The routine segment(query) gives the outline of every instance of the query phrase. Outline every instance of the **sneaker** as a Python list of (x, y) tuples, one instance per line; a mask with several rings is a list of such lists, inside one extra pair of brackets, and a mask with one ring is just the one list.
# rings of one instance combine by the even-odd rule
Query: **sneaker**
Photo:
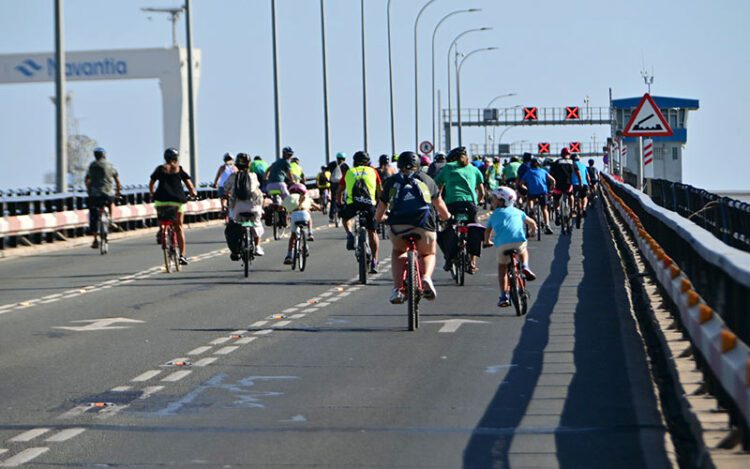
[(499, 300), (498, 301), (497, 306), (502, 308), (510, 306), (510, 301), (508, 296), (507, 293), (504, 293), (499, 296)]
[(315, 240), (312, 232), (308, 232), (307, 239), (307, 241), (312, 242), (316, 241)]
[(284, 260), (283, 263), (285, 265), (291, 265), (293, 261), (292, 262), (292, 257), (291, 255), (287, 255)]
[(94, 240), (91, 245), (91, 248), (94, 249), (100, 248), (99, 247), (99, 242), (98, 240)]
[(527, 267), (529, 266), (524, 266), (523, 268), (523, 272), (527, 281), (533, 281), (538, 277)]
[(432, 280), (430, 277), (423, 277), (422, 280), (423, 294), (425, 299), (431, 301), (436, 299), (437, 293)]
[(398, 288), (392, 288), (392, 293), (389, 300), (391, 304), (401, 304), (405, 301), (405, 297)]
[(355, 239), (353, 234), (351, 233), (347, 233), (347, 242), (346, 246), (347, 250), (353, 251), (355, 248)]
[(239, 261), (241, 257), (240, 256), (239, 254), (235, 253), (230, 253), (230, 259), (233, 261)]
[(555, 226), (560, 226), (560, 217), (559, 213), (556, 213), (555, 216)]
[(182, 266), (188, 265), (188, 261), (185, 256), (181, 256), (180, 255), (179, 260), (180, 265), (184, 265)]
[(379, 271), (377, 270), (379, 263), (378, 261), (373, 259), (372, 261), (371, 259), (369, 273), (371, 274), (375, 274)]
[(552, 227), (547, 226), (544, 228), (544, 232), (546, 235), (550, 235), (554, 234), (554, 231), (550, 228)]
[(265, 253), (263, 248), (259, 245), (255, 247), (255, 255), (261, 257), (259, 256), (263, 256)]

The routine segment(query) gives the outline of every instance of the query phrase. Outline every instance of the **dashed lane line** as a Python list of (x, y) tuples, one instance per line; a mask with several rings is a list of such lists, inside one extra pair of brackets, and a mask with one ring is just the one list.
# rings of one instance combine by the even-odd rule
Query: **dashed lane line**
[(226, 346), (214, 352), (214, 355), (227, 355), (235, 351), (241, 347), (238, 346)]
[(194, 349), (189, 352), (188, 351), (188, 355), (200, 355), (213, 348), (212, 346), (202, 346)]
[(0, 467), (16, 467), (21, 465), (32, 460), (50, 450), (48, 447), (36, 447), (34, 448), (29, 448), (4, 461), (5, 462), (0, 463)]
[(62, 442), (67, 441), (85, 432), (85, 428), (68, 428), (70, 429), (65, 429), (51, 436), (44, 441), (48, 442)]
[(211, 357), (206, 357), (197, 361), (193, 364), (193, 366), (198, 367), (204, 367), (209, 365), (213, 363), (218, 360), (218, 357), (213, 356)]
[(130, 381), (134, 382), (143, 382), (147, 381), (161, 373), (161, 370), (151, 370), (146, 372), (145, 372), (135, 378), (134, 378)]
[(173, 373), (165, 377), (160, 381), (164, 382), (176, 382), (181, 380), (191, 374), (193, 372), (190, 370), (181, 370), (179, 371), (173, 372)]
[(52, 430), (49, 428), (36, 428), (27, 431), (16, 436), (8, 440), (10, 442), (27, 442), (32, 440)]

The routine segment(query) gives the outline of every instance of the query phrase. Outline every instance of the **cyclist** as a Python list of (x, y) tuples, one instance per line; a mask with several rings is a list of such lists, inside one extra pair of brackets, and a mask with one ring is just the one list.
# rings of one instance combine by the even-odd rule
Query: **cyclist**
[(493, 157), (492, 162), (487, 168), (485, 175), (485, 188), (486, 192), (496, 189), (500, 185), (502, 178), (503, 167), (499, 157)]
[(299, 162), (299, 158), (294, 155), (291, 159), (290, 167), (291, 166), (290, 172), (293, 177), (292, 183), (300, 183), (305, 184), (305, 178), (303, 170)]
[(596, 196), (597, 190), (597, 186), (599, 178), (599, 174), (598, 170), (595, 166), (595, 161), (592, 159), (588, 159), (588, 166), (587, 171), (589, 179), (592, 198)]
[(286, 181), (289, 180), (293, 180), (291, 161), (294, 151), (289, 147), (285, 147), (282, 151), (282, 157), (274, 162), (267, 170), (265, 176), (267, 181), (266, 192), (269, 193), (272, 191), (279, 191), (281, 195), (282, 199), (289, 195), (288, 187)]
[(89, 219), (89, 225), (90, 231), (93, 237), (92, 248), (97, 249), (99, 246), (97, 225), (99, 220), (99, 208), (103, 206), (108, 206), (110, 210), (110, 218), (113, 214), (114, 200), (121, 195), (121, 185), (118, 173), (114, 166), (106, 159), (106, 150), (100, 147), (96, 147), (93, 152), (95, 160), (89, 166), (85, 179), (88, 195)]
[[(468, 223), (477, 223), (477, 206), (482, 200), (484, 196), (484, 179), (480, 170), (473, 165), (469, 164), (469, 158), (465, 147), (458, 147), (451, 150), (448, 155), (448, 160), (453, 161), (446, 165), (438, 175), (435, 181), (440, 188), (448, 208), (453, 216), (462, 213), (468, 215)], [(471, 255), (471, 264), (466, 272), (472, 274), (477, 270), (476, 261), (476, 256)], [(444, 270), (450, 271), (451, 260), (445, 251), (445, 258)]]
[(334, 224), (336, 214), (341, 208), (338, 204), (339, 195), (338, 193), (340, 184), (349, 168), (345, 161), (347, 156), (346, 153), (340, 152), (336, 156), (336, 160), (329, 163), (327, 169), (331, 174), (330, 178), (331, 184), (331, 208), (329, 211), (329, 222)]
[(589, 178), (587, 168), (585, 164), (581, 162), (578, 154), (572, 155), (572, 160), (577, 170), (578, 171), (574, 171), (572, 180), (574, 188), (576, 202), (580, 208), (580, 212), (584, 218), (585, 217), (588, 203)]
[[(532, 281), (536, 279), (536, 275), (529, 269), (529, 254), (527, 249), (526, 226), (533, 235), (537, 227), (535, 221), (520, 210), (513, 206), (517, 197), (515, 191), (508, 187), (501, 187), (492, 193), (493, 198), (492, 204), (494, 209), (487, 223), (484, 237), (485, 245), (495, 245), (498, 268), (498, 276), (500, 292), (498, 307), (509, 307), (509, 285), (507, 279), (507, 266), (511, 259), (503, 253), (510, 250), (519, 250), (523, 271), (527, 280)], [(494, 240), (490, 240), (494, 231)]]
[(436, 298), (436, 292), (432, 279), (435, 264), (436, 244), (436, 223), (432, 211), (436, 211), (440, 219), (449, 220), (450, 212), (441, 198), (437, 185), (426, 173), (418, 171), (420, 160), (413, 151), (402, 152), (398, 159), (398, 165), (400, 172), (386, 180), (378, 202), (376, 218), (379, 223), (386, 219), (386, 211), (390, 210), (387, 220), (391, 230), (392, 252), (392, 276), (394, 285), (390, 299), (391, 304), (401, 304), (405, 299), (400, 290), (405, 266), (407, 243), (401, 236), (412, 233), (417, 234), (416, 249), (420, 258), (420, 269), (425, 299), (432, 300)]
[(502, 174), (502, 184), (510, 187), (514, 186), (519, 176), (518, 174), (521, 166), (521, 162), (517, 156), (512, 156), (509, 163), (503, 167)]
[(553, 190), (553, 194), (555, 210), (555, 224), (559, 225), (560, 223), (558, 210), (560, 197), (564, 194), (568, 198), (568, 207), (573, 207), (573, 174), (579, 171), (570, 158), (571, 154), (568, 148), (564, 147), (561, 151), (561, 157), (554, 162), (550, 169), (550, 173), (555, 181), (555, 187)]
[[(187, 188), (190, 195), (196, 198), (197, 194), (189, 174), (178, 163), (179, 153), (177, 149), (170, 147), (164, 153), (165, 163), (156, 167), (150, 177), (149, 192), (156, 208), (167, 206), (178, 206), (178, 213), (175, 226), (180, 252), (179, 263), (187, 266), (186, 249), (186, 240), (183, 225), (187, 198), (183, 189), (183, 183)], [(157, 181), (159, 185), (155, 188)]]
[(533, 213), (534, 205), (538, 202), (542, 209), (544, 232), (549, 235), (554, 233), (549, 225), (549, 212), (547, 204), (547, 196), (549, 192), (549, 187), (555, 187), (555, 179), (542, 167), (539, 158), (534, 158), (531, 163), (531, 167), (519, 181), (519, 186), (523, 188), (527, 193), (527, 198), (529, 205), (529, 213)]
[(261, 186), (262, 190), (266, 183), (265, 173), (268, 170), (269, 164), (262, 159), (260, 155), (256, 155), (250, 167), (251, 172), (255, 173)]
[(327, 170), (326, 166), (321, 166), (320, 171), (316, 176), (316, 185), (318, 189), (319, 193), (319, 201), (322, 207), (325, 200), (330, 201), (330, 195), (331, 183), (330, 178), (331, 176), (330, 171)]
[(390, 165), (390, 159), (387, 154), (382, 154), (379, 158), (379, 164), (378, 171), (381, 181), (385, 181), (389, 177), (393, 175), (397, 172), (395, 168)]
[[(302, 184), (296, 183), (291, 185), (289, 189), (290, 195), (285, 198), (283, 202), (283, 206), (290, 215), (291, 222), (293, 227), (300, 222), (305, 223), (307, 230), (307, 241), (314, 241), (312, 230), (312, 220), (310, 210), (318, 210), (321, 208), (308, 195), (306, 187)], [(286, 265), (291, 265), (293, 261), (292, 256), (292, 249), (296, 240), (296, 231), (292, 231), (288, 244), (288, 251), (283, 263)]]
[[(341, 216), (344, 221), (344, 226), (347, 236), (347, 250), (355, 250), (355, 238), (352, 232), (353, 218), (357, 216), (359, 211), (364, 211), (366, 216), (365, 226), (368, 232), (370, 245), (372, 252), (372, 259), (370, 265), (370, 273), (377, 272), (378, 261), (379, 239), (376, 231), (375, 214), (375, 205), (381, 190), (381, 182), (378, 172), (369, 165), (370, 161), (369, 155), (363, 151), (357, 151), (353, 156), (353, 168), (349, 169), (339, 185), (338, 194), (338, 204), (342, 207)], [(347, 197), (344, 201), (344, 192)]]
[(524, 173), (530, 168), (531, 164), (532, 154), (528, 152), (524, 152), (522, 156), (522, 163), (516, 171), (516, 177), (519, 178), (523, 177)]
[[(254, 213), (259, 221), (262, 213), (263, 194), (260, 189), (260, 184), (256, 174), (250, 170), (250, 160), (248, 154), (238, 152), (236, 162), (236, 171), (229, 176), (224, 185), (225, 193), (229, 210), (229, 222), (225, 228), (225, 236), (227, 245), (230, 250), (230, 258), (234, 261), (240, 260), (240, 242), (243, 232), (241, 224), (236, 221), (241, 213)], [(255, 242), (255, 255), (264, 256), (264, 251), (261, 246), (263, 230), (262, 224), (257, 223), (253, 231)]]
[(215, 179), (212, 186), (218, 189), (219, 196), (221, 201), (221, 207), (222, 213), (225, 213), (227, 206), (227, 202), (225, 196), (225, 191), (224, 186), (229, 177), (237, 171), (237, 167), (235, 166), (233, 156), (229, 153), (225, 153), (223, 159), (224, 163), (218, 168)]
[(438, 174), (447, 163), (446, 161), (446, 157), (445, 153), (439, 152), (435, 155), (434, 161), (430, 165), (427, 171), (427, 175), (430, 176), (434, 180)]
[(431, 161), (429, 156), (423, 154), (420, 158), (420, 171), (427, 172), (431, 163)]

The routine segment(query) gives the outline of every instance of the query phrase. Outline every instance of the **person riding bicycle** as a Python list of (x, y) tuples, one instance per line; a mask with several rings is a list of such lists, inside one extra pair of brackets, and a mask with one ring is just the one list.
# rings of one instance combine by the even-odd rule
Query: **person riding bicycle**
[(282, 158), (276, 160), (266, 171), (265, 178), (267, 180), (266, 191), (269, 195), (272, 191), (276, 191), (280, 194), (282, 199), (289, 195), (288, 187), (286, 181), (293, 180), (291, 160), (294, 153), (290, 147), (285, 147), (282, 151)]
[(514, 186), (516, 182), (519, 177), (519, 170), (522, 165), (517, 156), (512, 156), (508, 164), (503, 167), (502, 174), (502, 185), (510, 187)]
[(265, 177), (266, 171), (268, 170), (269, 164), (262, 159), (260, 155), (256, 155), (253, 160), (250, 167), (251, 172), (255, 173), (261, 186), (261, 190), (263, 190), (267, 181)]
[(559, 226), (560, 222), (558, 210), (560, 198), (564, 194), (567, 199), (569, 207), (573, 208), (573, 175), (578, 172), (578, 168), (573, 162), (571, 158), (571, 154), (568, 148), (564, 147), (561, 151), (561, 157), (554, 162), (550, 169), (550, 173), (555, 181), (555, 187), (552, 191), (556, 209), (555, 224)]
[(327, 169), (331, 174), (330, 178), (331, 184), (331, 206), (329, 210), (329, 223), (333, 223), (336, 219), (336, 215), (341, 209), (337, 202), (339, 197), (338, 194), (340, 182), (342, 181), (349, 168), (345, 161), (347, 156), (346, 153), (340, 152), (336, 156), (336, 160), (329, 163)]
[(186, 250), (186, 239), (183, 227), (187, 198), (183, 189), (183, 184), (187, 187), (189, 194), (193, 197), (198, 196), (189, 174), (178, 163), (179, 153), (177, 149), (170, 147), (164, 153), (165, 163), (156, 167), (150, 177), (149, 186), (150, 195), (156, 209), (167, 206), (177, 206), (177, 221), (174, 226), (181, 254), (179, 260), (180, 264), (187, 265)]
[(485, 192), (488, 193), (495, 189), (500, 185), (502, 178), (502, 173), (504, 168), (499, 157), (493, 157), (491, 163), (488, 167), (484, 175), (485, 179)]
[(393, 288), (390, 300), (391, 304), (401, 304), (405, 299), (400, 289), (405, 267), (407, 243), (402, 237), (409, 234), (415, 234), (419, 236), (415, 244), (419, 255), (425, 299), (430, 300), (435, 299), (436, 293), (432, 278), (435, 265), (436, 245), (436, 225), (433, 210), (443, 221), (451, 218), (448, 209), (440, 196), (439, 188), (427, 174), (418, 170), (420, 161), (414, 152), (408, 151), (399, 154), (398, 162), (399, 172), (386, 180), (378, 202), (376, 220), (382, 223), (386, 218), (386, 212), (390, 210), (387, 220), (391, 230), (392, 252), (392, 266)]
[(381, 181), (385, 181), (389, 177), (393, 175), (397, 172), (396, 168), (390, 165), (390, 159), (387, 154), (382, 154), (379, 158), (379, 166), (377, 170), (379, 174)]
[(316, 185), (318, 189), (319, 195), (319, 202), (322, 208), (325, 201), (330, 201), (331, 182), (330, 179), (331, 176), (330, 171), (327, 170), (326, 166), (320, 166), (320, 172), (316, 176)]
[(89, 227), (93, 240), (91, 247), (95, 249), (99, 248), (98, 233), (97, 227), (99, 220), (99, 208), (103, 206), (109, 207), (110, 217), (113, 215), (114, 199), (121, 196), (121, 185), (118, 173), (114, 166), (106, 159), (106, 150), (100, 147), (96, 147), (93, 152), (95, 160), (89, 166), (85, 179), (88, 196), (89, 218)]
[[(453, 162), (447, 164), (438, 175), (435, 181), (440, 188), (447, 206), (452, 215), (463, 214), (468, 215), (467, 223), (477, 223), (477, 206), (482, 200), (484, 196), (484, 179), (481, 172), (476, 166), (469, 164), (469, 158), (465, 147), (456, 147), (449, 152), (448, 159)], [(466, 272), (472, 274), (477, 270), (476, 255), (470, 255), (471, 262)], [(449, 271), (452, 263), (448, 253), (444, 252), (445, 258), (444, 270)]]
[[(494, 209), (487, 223), (484, 236), (485, 245), (496, 247), (496, 257), (498, 265), (498, 276), (500, 291), (498, 307), (506, 307), (510, 304), (508, 292), (509, 288), (507, 277), (507, 267), (511, 260), (505, 252), (512, 250), (518, 250), (521, 260), (523, 271), (527, 280), (532, 281), (536, 279), (536, 275), (529, 269), (529, 253), (527, 249), (526, 226), (532, 235), (538, 227), (533, 219), (526, 216), (526, 213), (513, 206), (517, 198), (516, 192), (508, 187), (501, 187), (491, 193), (493, 197), (492, 205)], [(493, 241), (489, 240), (494, 232)]]
[[(225, 236), (227, 245), (230, 250), (230, 258), (234, 261), (240, 260), (240, 244), (243, 232), (240, 215), (242, 213), (253, 213), (259, 222), (262, 212), (263, 196), (257, 176), (254, 172), (250, 171), (250, 160), (248, 154), (238, 152), (236, 162), (237, 171), (229, 176), (224, 185), (224, 190), (227, 200), (229, 212), (229, 222), (225, 228)], [(262, 224), (258, 222), (253, 230), (255, 250), (255, 255), (264, 256), (264, 251), (261, 246), (263, 231)]]
[(225, 153), (223, 159), (224, 163), (218, 168), (212, 187), (218, 188), (218, 193), (220, 200), (222, 213), (226, 212), (227, 204), (225, 193), (224, 186), (230, 175), (231, 175), (238, 171), (236, 165), (235, 167), (233, 156), (229, 153)]
[(434, 180), (438, 174), (447, 163), (445, 153), (439, 152), (435, 155), (433, 162), (430, 165), (427, 171), (427, 175), (431, 177)]
[[(344, 221), (344, 226), (347, 236), (347, 250), (355, 250), (355, 237), (352, 232), (353, 220), (361, 210), (365, 212), (365, 226), (368, 232), (369, 240), (372, 253), (372, 258), (370, 264), (370, 273), (377, 272), (378, 261), (379, 239), (376, 231), (377, 227), (375, 221), (375, 206), (382, 187), (380, 177), (377, 171), (369, 165), (370, 161), (369, 155), (364, 151), (357, 151), (353, 156), (353, 167), (347, 171), (340, 183), (337, 194), (339, 206), (343, 207), (341, 211), (341, 216)], [(344, 192), (347, 197), (344, 201)]]
[[(320, 210), (320, 206), (313, 201), (309, 196), (306, 187), (302, 184), (296, 183), (291, 185), (289, 189), (290, 195), (286, 197), (282, 203), (287, 212), (290, 216), (291, 223), (293, 227), (302, 222), (307, 229), (307, 240), (312, 242), (314, 239), (312, 232), (312, 220), (310, 210)], [(288, 251), (283, 263), (290, 266), (293, 262), (292, 251), (296, 238), (296, 230), (291, 233), (288, 245)]]
[(589, 183), (589, 178), (586, 165), (582, 162), (577, 154), (573, 154), (572, 157), (573, 162), (577, 169), (573, 175), (572, 181), (574, 188), (575, 199), (580, 206), (582, 216), (585, 217), (588, 203)]
[(305, 184), (305, 179), (304, 172), (299, 162), (299, 158), (294, 155), (291, 159), (290, 167), (291, 166), (290, 172), (293, 178), (292, 183), (300, 183)]
[(547, 196), (549, 192), (549, 187), (554, 187), (556, 181), (541, 165), (539, 158), (534, 158), (531, 163), (531, 167), (518, 182), (520, 186), (527, 192), (527, 199), (529, 203), (529, 213), (533, 213), (534, 206), (537, 202), (541, 206), (543, 218), (543, 225), (545, 234), (550, 235), (554, 233), (549, 224), (549, 212), (547, 204)]

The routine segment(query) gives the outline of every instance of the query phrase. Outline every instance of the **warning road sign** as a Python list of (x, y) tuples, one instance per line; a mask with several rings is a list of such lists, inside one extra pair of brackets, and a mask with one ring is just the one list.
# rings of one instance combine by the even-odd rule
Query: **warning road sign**
[(633, 113), (628, 123), (623, 131), (623, 135), (630, 137), (640, 137), (669, 136), (673, 135), (673, 131), (651, 96), (646, 93)]
[(419, 150), (424, 154), (429, 154), (433, 149), (433, 144), (429, 141), (424, 141), (419, 144)]

